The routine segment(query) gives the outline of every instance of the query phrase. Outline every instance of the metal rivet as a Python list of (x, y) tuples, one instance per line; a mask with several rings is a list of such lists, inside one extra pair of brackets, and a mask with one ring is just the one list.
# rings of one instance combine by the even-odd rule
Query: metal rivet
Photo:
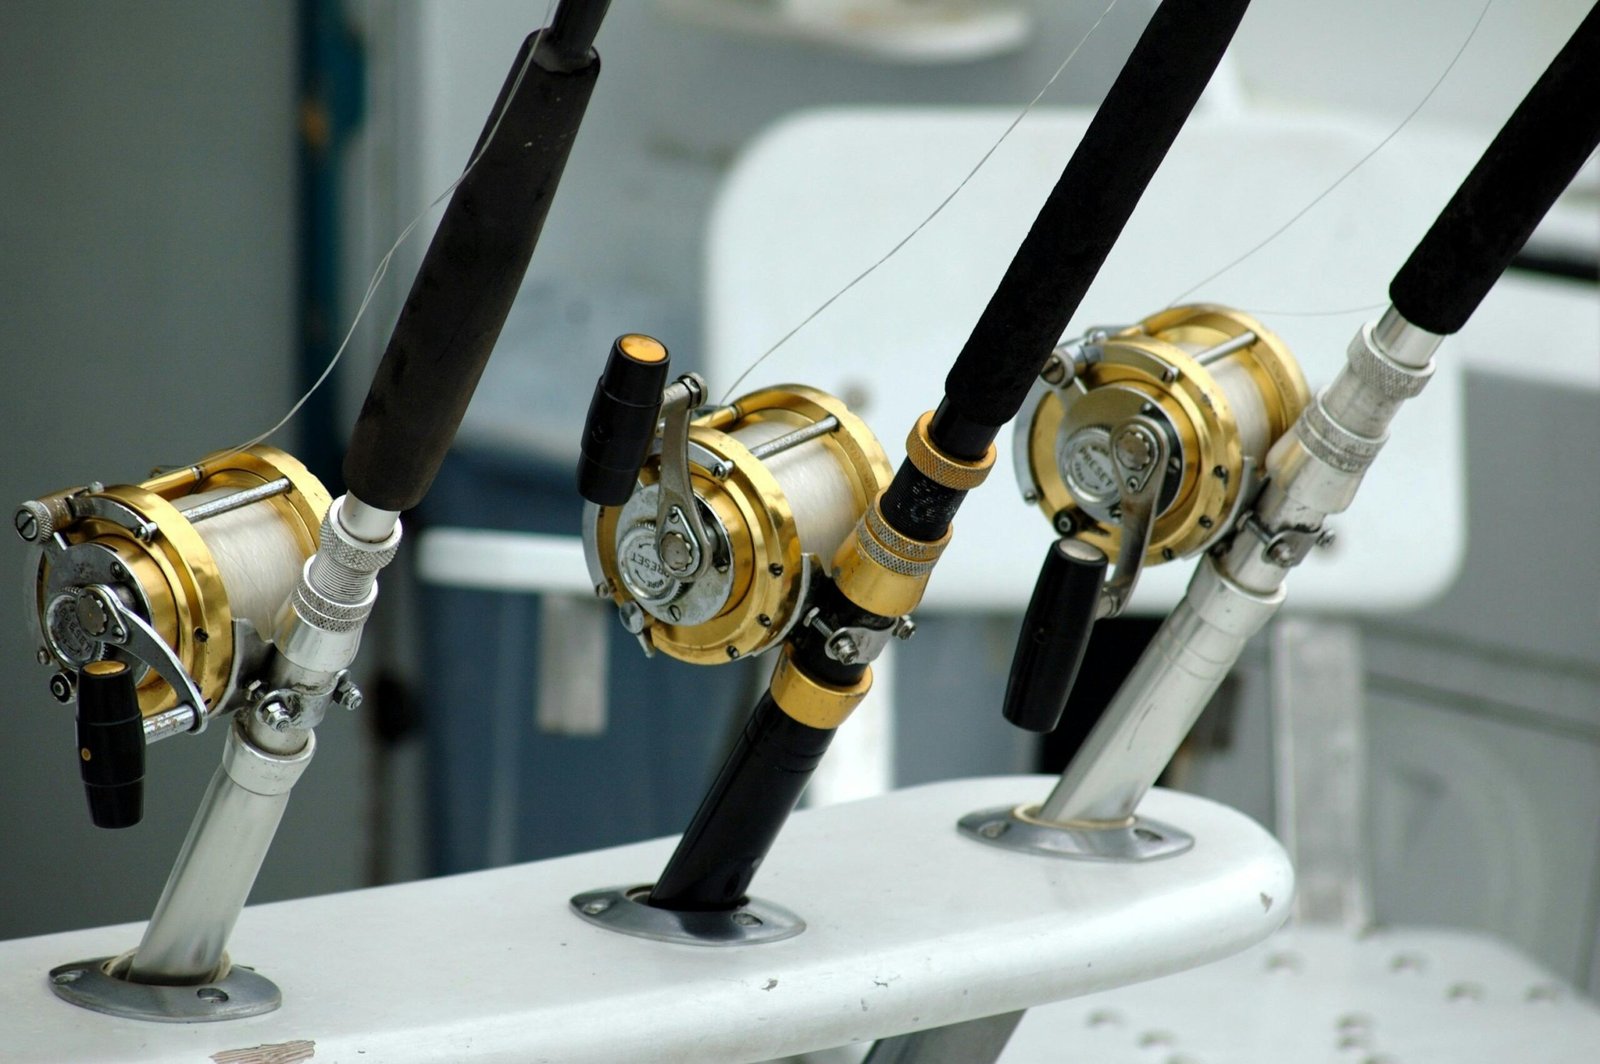
[(582, 911), (589, 916), (597, 915), (607, 910), (610, 906), (610, 902), (605, 900), (595, 900), (585, 903), (582, 907)]
[(36, 650), (36, 660), (39, 664), (44, 665), (48, 664), (51, 660), (51, 655), (47, 648), (41, 647)]
[(757, 620), (759, 625), (764, 628), (770, 627), (772, 623), (772, 619), (767, 614), (759, 614)]
[(727, 655), (730, 660), (736, 659), (740, 656), (740, 652), (737, 647), (730, 646), (727, 649)]
[(769, 572), (773, 577), (782, 576), (784, 572), (784, 566), (779, 563), (771, 563), (768, 567)]
[(984, 837), (992, 839), (998, 838), (1007, 832), (1009, 825), (1003, 821), (995, 821), (984, 825), (979, 831)]
[(82, 978), (85, 973), (82, 969), (73, 969), (57, 973), (52, 976), (52, 982), (57, 985), (68, 985), (76, 982)]
[(733, 922), (745, 927), (754, 927), (761, 926), (762, 922), (760, 918), (749, 912), (740, 911), (735, 913), (732, 918)]
[(1201, 528), (1208, 529), (1212, 528), (1214, 525), (1214, 521), (1210, 516), (1203, 515), (1198, 519), (1198, 523)]

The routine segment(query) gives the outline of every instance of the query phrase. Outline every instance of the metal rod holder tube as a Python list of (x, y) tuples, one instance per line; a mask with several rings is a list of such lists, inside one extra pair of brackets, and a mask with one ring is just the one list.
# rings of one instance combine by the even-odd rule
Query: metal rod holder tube
[(1160, 629), (1067, 768), (1060, 782), (1038, 810), (1038, 819), (1058, 823), (1081, 822), (1121, 823), (1127, 821), (1174, 753), (1248, 641), (1274, 613), (1285, 598), (1282, 587), (1266, 594), (1250, 591), (1226, 579), (1209, 556), (1202, 559), (1184, 597)]
[(275, 834), (293, 786), (314, 754), (315, 739), (308, 731), (302, 750), (283, 757), (259, 750), (247, 739), (241, 718), (230, 728), (221, 764), (212, 779), (126, 977), (135, 982), (174, 985), (203, 982), (213, 977), (223, 960), (225, 947)]

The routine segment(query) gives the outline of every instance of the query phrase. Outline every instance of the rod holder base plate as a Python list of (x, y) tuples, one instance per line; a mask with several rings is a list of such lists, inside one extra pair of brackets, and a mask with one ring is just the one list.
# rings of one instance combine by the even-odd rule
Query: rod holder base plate
[(972, 813), (958, 820), (958, 829), (962, 834), (992, 846), (1046, 856), (1073, 859), (1124, 862), (1140, 862), (1179, 855), (1192, 848), (1195, 841), (1193, 836), (1171, 825), (1136, 816), (1127, 823), (1102, 827), (1083, 824), (1068, 825), (1036, 819), (1038, 806), (1005, 806)]
[(246, 967), (233, 965), (222, 979), (204, 983), (176, 986), (132, 982), (107, 974), (106, 967), (117, 958), (103, 957), (58, 966), (49, 972), (50, 987), (57, 997), (74, 1005), (98, 1012), (131, 1019), (173, 1023), (193, 1023), (232, 1020), (274, 1011), (282, 1004), (279, 988), (267, 978)]
[(610, 888), (581, 893), (570, 898), (571, 910), (582, 919), (612, 931), (653, 940), (700, 946), (742, 946), (783, 940), (802, 933), (806, 925), (798, 915), (776, 904), (757, 898), (747, 898), (737, 909), (722, 911), (676, 911), (650, 906), (647, 901), (652, 885)]

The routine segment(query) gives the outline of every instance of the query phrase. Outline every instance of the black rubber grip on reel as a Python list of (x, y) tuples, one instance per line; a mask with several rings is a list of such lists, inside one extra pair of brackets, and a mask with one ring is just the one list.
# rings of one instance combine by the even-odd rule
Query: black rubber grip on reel
[(1600, 47), (1600, 8), (1591, 11), (1512, 114), (1391, 283), (1389, 293), (1396, 310), (1411, 324), (1435, 334), (1448, 335), (1460, 330), (1600, 141), (1600, 103), (1593, 84)]
[(946, 399), (929, 430), (934, 443), (949, 453), (968, 460), (982, 456), (997, 429), (1013, 418), (1212, 75), (1248, 5), (1248, 0), (1165, 0), (1151, 18), (1038, 215), (946, 379)]
[[(522, 282), (599, 72), (598, 56), (573, 69), (543, 67), (539, 55), (527, 60), (538, 34), (524, 41), (471, 157), (475, 161), (454, 192), (418, 272), (353, 431), (342, 472), (351, 493), (372, 507), (397, 511), (409, 510), (424, 497), (450, 446)], [(569, 50), (579, 44), (567, 36), (560, 38)]]
[(142, 818), (143, 783), (145, 772), (145, 744), (143, 724), (132, 670), (121, 661), (91, 662), (79, 672), (77, 680), (77, 740), (80, 769), (93, 825), (103, 828), (124, 828), (138, 824)]
[(1087, 648), (1108, 566), (1106, 554), (1088, 543), (1068, 538), (1052, 544), (1038, 578), (1023, 622), (1011, 668), (1003, 709), (1006, 721), (1031, 732), (1049, 733), (1058, 726)]
[(832, 739), (835, 730), (813, 728), (786, 715), (768, 693), (764, 693), (650, 895), (648, 904), (675, 911), (724, 911), (739, 907), (755, 874), (800, 797)]
[(613, 506), (624, 504), (633, 493), (639, 472), (650, 450), (670, 366), (669, 352), (659, 341), (641, 334), (627, 334), (615, 340), (592, 397), (584, 427), (577, 470), (577, 488), (584, 499), (600, 505)]

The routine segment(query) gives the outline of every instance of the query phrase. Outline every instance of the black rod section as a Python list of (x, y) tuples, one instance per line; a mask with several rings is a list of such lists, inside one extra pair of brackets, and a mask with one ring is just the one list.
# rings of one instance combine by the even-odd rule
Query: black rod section
[[(559, 60), (547, 60), (545, 45), (529, 59), (539, 33), (523, 42), (470, 159), (477, 159), (450, 199), (419, 270), (355, 426), (343, 467), (348, 490), (369, 506), (402, 512), (416, 505), (426, 493), (452, 441), (521, 284), (599, 72), (599, 57), (588, 51), (588, 62), (569, 71)], [(558, 13), (572, 19), (561, 39), (568, 52), (597, 26), (606, 5), (567, 2)]]
[(814, 728), (793, 720), (778, 707), (769, 693), (763, 695), (651, 894), (649, 904), (676, 911), (716, 911), (736, 908), (744, 899), (748, 886), (829, 745), (835, 731)]
[(947, 377), (945, 398), (929, 429), (934, 443), (947, 453), (969, 461), (981, 457), (1000, 428), (1016, 413), (1213, 73), (1248, 6), (1248, 0), (1167, 0), (1156, 10), (1062, 173)]
[(1434, 334), (1447, 335), (1458, 332), (1531, 235), (1534, 229), (1600, 141), (1600, 99), (1593, 86), (1600, 52), (1600, 7), (1594, 7), (1508, 119), (1471, 172), (1390, 284), (1389, 295), (1396, 309), (1409, 323)]
[(540, 44), (541, 52), (548, 51), (554, 62), (542, 61), (542, 65), (553, 69), (558, 63), (562, 69), (574, 69), (586, 64), (595, 38), (609, 6), (610, 0), (562, 0)]

